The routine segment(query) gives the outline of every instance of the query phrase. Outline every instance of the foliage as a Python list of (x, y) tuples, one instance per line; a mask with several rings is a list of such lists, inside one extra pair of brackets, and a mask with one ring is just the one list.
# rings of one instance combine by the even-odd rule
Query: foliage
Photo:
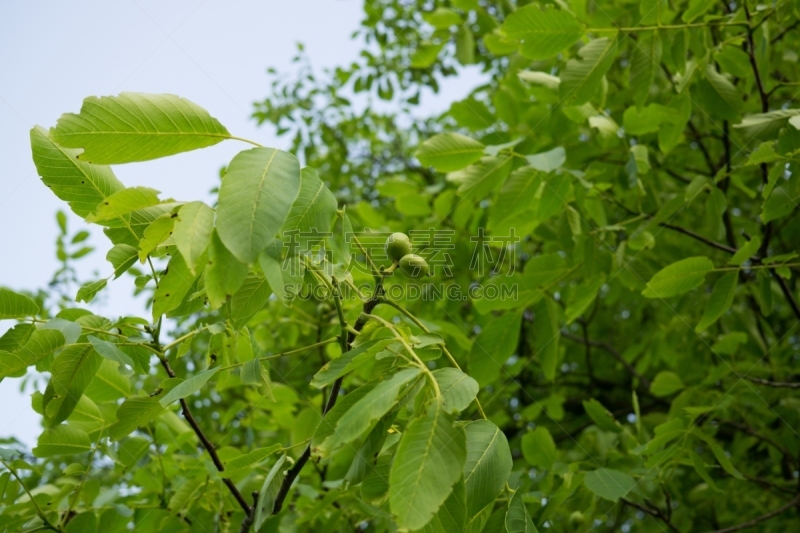
[[(109, 165), (148, 160), (239, 139), (197, 105), (172, 95), (127, 94), (87, 99), (79, 113), (64, 115), (53, 129), (31, 130), (33, 158), (44, 185), (108, 237), (109, 276), (74, 289), (75, 301), (88, 304), (120, 275), (135, 275), (137, 291), (148, 297), (152, 317), (103, 317), (63, 296), (77, 281), (73, 262), (88, 254), (85, 229), (71, 236), (62, 213), (57, 252), (62, 265), (50, 289), (31, 296), (0, 288), (0, 318), (18, 321), (0, 337), (0, 379), (49, 377), (31, 399), (45, 426), (32, 456), (10, 439), (0, 451), (0, 528), (6, 531), (319, 531), (422, 531), (426, 532), (609, 531), (787, 531), (798, 519), (799, 426), (797, 265), (800, 131), (798, 2), (725, 4), (694, 0), (665, 2), (370, 1), (358, 33), (365, 47), (359, 62), (318, 76), (300, 50), (298, 78), (274, 77), (271, 95), (256, 106), (254, 117), (293, 137), (289, 152), (257, 145), (241, 152), (224, 168), (216, 205), (163, 199), (152, 189), (121, 184)], [(418, 118), (415, 106), (446, 77), (460, 74), (460, 65), (475, 65), (488, 80), (439, 117)], [(409, 234), (413, 253), (393, 247), (382, 248), (390, 234)]]

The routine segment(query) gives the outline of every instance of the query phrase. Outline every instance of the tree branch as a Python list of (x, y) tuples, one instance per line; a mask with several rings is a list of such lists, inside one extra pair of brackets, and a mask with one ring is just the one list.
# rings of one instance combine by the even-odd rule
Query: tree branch
[(634, 501), (623, 498), (623, 503), (633, 507), (655, 518), (662, 520), (668, 527), (672, 531), (676, 533), (681, 533), (679, 529), (673, 524), (671, 522), (670, 518), (659, 508), (652, 509), (648, 506), (645, 506)]
[(623, 357), (615, 348), (606, 342), (590, 340), (562, 331), (561, 334), (562, 337), (575, 342), (601, 348), (609, 353), (628, 370), (629, 373), (638, 379), (644, 388), (649, 389), (650, 385), (649, 381), (642, 375), (627, 361)]
[(781, 388), (800, 389), (800, 382), (778, 382), (770, 381), (765, 379), (757, 378), (745, 375), (740, 375), (739, 377), (754, 383), (766, 386), (777, 388)]
[(784, 512), (799, 503), (800, 503), (800, 493), (790, 501), (779, 508), (772, 511), (761, 516), (740, 524), (728, 527), (729, 528), (719, 529), (709, 533), (730, 533), (752, 527), (760, 523), (770, 519)]

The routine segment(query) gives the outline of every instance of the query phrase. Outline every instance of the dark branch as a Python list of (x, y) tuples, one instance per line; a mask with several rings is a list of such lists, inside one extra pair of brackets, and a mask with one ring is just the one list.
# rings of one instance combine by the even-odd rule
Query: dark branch
[(761, 516), (740, 524), (728, 527), (729, 528), (719, 529), (709, 533), (730, 533), (752, 527), (760, 523), (770, 519), (784, 512), (799, 503), (800, 503), (800, 495), (798, 495), (790, 501), (779, 508), (772, 511)]
[(562, 337), (572, 341), (591, 346), (602, 348), (609, 353), (628, 370), (629, 373), (638, 379), (644, 388), (649, 389), (650, 385), (649, 381), (642, 375), (627, 361), (623, 357), (615, 348), (606, 342), (590, 340), (562, 331), (561, 334)]
[(778, 388), (783, 388), (800, 389), (800, 382), (795, 383), (789, 382), (777, 382), (771, 381), (764, 379), (752, 377), (745, 375), (740, 375), (739, 377), (748, 381), (758, 384), (771, 387)]
[(670, 519), (661, 509), (657, 508), (654, 509), (634, 501), (622, 498), (623, 503), (633, 507), (655, 518), (662, 520), (670, 530), (676, 533), (681, 533), (679, 529), (673, 524), (672, 524)]

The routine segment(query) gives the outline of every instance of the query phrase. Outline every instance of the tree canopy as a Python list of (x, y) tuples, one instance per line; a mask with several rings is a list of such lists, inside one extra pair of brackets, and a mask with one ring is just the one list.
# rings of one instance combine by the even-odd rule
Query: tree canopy
[[(34, 294), (0, 287), (0, 318), (17, 321), (0, 338), (0, 379), (20, 378), (40, 386), (30, 399), (44, 426), (33, 451), (8, 438), (0, 449), (0, 528), (4, 531), (113, 532), (341, 532), (510, 533), (542, 531), (791, 531), (800, 523), (800, 386), (797, 288), (800, 184), (800, 2), (663, 1), (365, 0), (359, 61), (320, 73), (301, 49), (295, 76), (273, 72), (269, 93), (252, 115), (292, 140), (286, 151), (242, 139), (196, 103), (165, 93), (87, 97), (78, 113), (65, 113), (52, 127), (31, 129), (32, 157), (44, 185), (80, 217), (107, 235), (107, 277), (78, 284), (79, 260), (90, 252), (86, 227), (73, 232), (60, 212), (57, 254), (62, 266), (48, 287)], [(152, 189), (118, 181), (112, 167), (199, 149), (221, 142), (250, 143), (223, 168), (214, 203), (168, 199)], [(120, 276), (130, 276), (148, 304), (148, 316), (100, 317), (91, 301)], [(485, 81), (439, 116), (420, 117), (419, 100), (467, 66), (481, 71)]]

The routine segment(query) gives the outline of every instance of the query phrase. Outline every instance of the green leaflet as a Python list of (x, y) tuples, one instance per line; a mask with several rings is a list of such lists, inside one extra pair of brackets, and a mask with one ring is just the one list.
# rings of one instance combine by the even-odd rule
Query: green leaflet
[(65, 345), (65, 338), (62, 332), (54, 329), (38, 329), (32, 331), (24, 345), (12, 353), (0, 352), (0, 380), (6, 377), (22, 375), (30, 365), (34, 365), (61, 347)]
[(622, 432), (622, 428), (611, 413), (597, 400), (593, 398), (592, 399), (583, 401), (582, 404), (586, 412), (592, 420), (599, 428), (616, 433)]
[(739, 271), (734, 271), (727, 273), (718, 279), (715, 284), (701, 320), (695, 328), (695, 331), (699, 333), (705, 330), (722, 316), (731, 306), (733, 302), (738, 282)]
[(634, 102), (639, 106), (643, 105), (647, 100), (654, 78), (658, 72), (662, 53), (662, 47), (661, 40), (656, 32), (643, 32), (633, 48), (633, 56), (630, 71), (630, 86), (632, 90)]
[(208, 248), (214, 223), (214, 211), (203, 202), (191, 202), (183, 206), (178, 212), (174, 224), (172, 235), (175, 243), (190, 271), (195, 274), (197, 262)]
[(602, 468), (589, 472), (584, 475), (584, 485), (598, 496), (611, 501), (617, 501), (626, 495), (636, 486), (636, 482), (633, 477), (623, 472), (611, 469)]
[(417, 530), (418, 533), (438, 533), (465, 532), (466, 521), (469, 516), (467, 508), (465, 489), (463, 480), (459, 480), (453, 487), (452, 491), (445, 501), (431, 520), (421, 529)]
[(549, 469), (557, 459), (558, 453), (555, 443), (548, 429), (543, 426), (538, 426), (534, 430), (524, 434), (521, 443), (522, 452), (525, 459), (530, 465)]
[(179, 378), (171, 378), (163, 381), (160, 385), (151, 395), (143, 396), (136, 396), (126, 399), (118, 408), (116, 414), (117, 421), (109, 427), (109, 435), (112, 440), (119, 440), (128, 435), (138, 428), (147, 424), (165, 410), (159, 401), (176, 386), (183, 381)]
[(512, 457), (506, 437), (496, 425), (486, 420), (477, 420), (466, 425), (464, 429), (466, 434), (466, 458), (463, 470), (463, 474), (466, 491), (466, 504), (467, 516), (475, 516), (482, 509), (494, 501), (504, 488), (512, 469)]
[(272, 293), (272, 291), (266, 279), (252, 274), (250, 274), (245, 279), (238, 291), (231, 296), (224, 309), (228, 316), (235, 330), (238, 330), (245, 326), (250, 319), (264, 306)]
[(149, 94), (126, 92), (117, 96), (97, 97), (88, 97), (84, 101), (79, 114), (69, 113), (62, 115), (52, 133), (53, 139), (63, 146), (70, 148), (83, 148), (83, 152), (77, 155), (79, 160), (100, 164), (115, 164), (149, 160), (210, 146), (230, 137), (228, 131), (202, 108), (181, 97), (167, 94)]
[(265, 459), (282, 449), (282, 444), (275, 444), (270, 446), (256, 449), (229, 461), (225, 461), (225, 473), (248, 469), (254, 465), (261, 462)]
[(126, 354), (119, 349), (116, 345), (89, 335), (88, 339), (99, 355), (107, 359), (118, 363), (127, 365), (132, 368), (135, 366), (133, 360)]
[(432, 167), (441, 172), (452, 172), (464, 168), (480, 159), (483, 155), (484, 145), (478, 141), (457, 133), (447, 133), (434, 136), (424, 141), (416, 151), (415, 155), (423, 165)]
[(211, 239), (208, 251), (208, 263), (205, 268), (204, 272), (205, 290), (210, 304), (213, 309), (219, 308), (225, 303), (226, 299), (238, 291), (245, 279), (248, 270), (247, 265), (236, 259), (220, 240), (215, 229), (211, 235)]
[(310, 384), (315, 387), (319, 388), (323, 388), (331, 384), (340, 377), (358, 368), (373, 358), (376, 354), (395, 341), (392, 337), (391, 339), (374, 339), (354, 347), (340, 356), (326, 363), (314, 376)]
[(175, 254), (169, 262), (166, 271), (161, 275), (153, 298), (152, 313), (154, 321), (157, 321), (160, 316), (178, 307), (188, 293), (195, 280), (196, 276), (191, 273), (181, 254)]
[(684, 388), (684, 384), (680, 378), (675, 372), (669, 371), (661, 371), (653, 380), (650, 389), (655, 396), (662, 397), (668, 396)]
[(456, 368), (448, 368), (435, 369), (432, 373), (438, 384), (442, 395), (443, 409), (448, 412), (455, 413), (465, 410), (475, 399), (479, 391), (479, 386), (476, 380)]
[(476, 338), (469, 353), (469, 373), (476, 378), (479, 385), (484, 386), (497, 378), (500, 374), (500, 370), (516, 349), (520, 330), (521, 312), (509, 312), (495, 318), (489, 322)]
[(89, 303), (93, 301), (97, 294), (107, 286), (108, 281), (106, 278), (92, 282), (86, 283), (80, 287), (75, 297), (75, 301)]
[(457, 193), (464, 198), (482, 199), (504, 181), (508, 176), (513, 164), (513, 157), (506, 155), (495, 157), (482, 157), (479, 162), (461, 170), (447, 174), (447, 181), (458, 184)]
[(282, 455), (276, 462), (266, 477), (259, 492), (258, 505), (256, 511), (254, 522), (254, 527), (257, 532), (260, 529), (265, 520), (272, 514), (277, 494), (283, 479), (283, 475), (281, 471), (286, 459), (286, 455)]
[(37, 448), (36, 446), (33, 450), (34, 457), (45, 458), (64, 455), (74, 455), (91, 451), (91, 442), (88, 434), (84, 431), (73, 426), (64, 424), (48, 428), (39, 436)]
[(49, 427), (66, 420), (77, 404), (85, 390), (94, 377), (100, 365), (102, 360), (90, 343), (70, 345), (60, 352), (51, 365), (51, 378), (44, 395), (45, 422)]
[(103, 200), (126, 187), (114, 176), (110, 167), (90, 164), (79, 160), (77, 156), (81, 151), (64, 148), (53, 141), (42, 127), (36, 126), (30, 131), (30, 137), (33, 160), (44, 184), (49, 187), (56, 196), (69, 204), (70, 208), (79, 216), (85, 217), (94, 211)]
[(578, 54), (581, 59), (572, 59), (568, 61), (565, 69), (561, 75), (561, 82), (559, 86), (559, 96), (571, 105), (579, 105), (587, 102), (595, 96), (601, 88), (602, 78), (611, 66), (616, 55), (618, 48), (615, 35), (611, 38), (606, 37), (594, 39), (579, 50)]
[(86, 220), (90, 222), (101, 222), (120, 218), (134, 211), (155, 205), (159, 203), (158, 195), (159, 191), (146, 187), (131, 187), (122, 189), (109, 196), (99, 203), (94, 212), (86, 217)]
[(521, 492), (516, 490), (509, 503), (505, 518), (505, 527), (507, 533), (537, 533), (537, 529), (534, 524), (523, 501)]
[(389, 484), (389, 500), (391, 509), (399, 527), (416, 530), (428, 523), (450, 494), (456, 481), (461, 477), (466, 457), (466, 440), (464, 430), (454, 425), (452, 417), (444, 411), (440, 402), (434, 401), (425, 414), (411, 421), (402, 436), (390, 471)]
[(648, 298), (664, 298), (679, 295), (689, 291), (702, 284), (707, 273), (715, 267), (709, 258), (701, 256), (687, 258), (674, 263), (664, 268), (654, 275), (648, 283), (646, 289), (641, 293)]
[(531, 4), (520, 8), (511, 13), (504, 22), (501, 29), (507, 37), (521, 41), (520, 53), (529, 59), (541, 60), (551, 58), (566, 48), (572, 45), (584, 35), (584, 29), (571, 13), (565, 10), (548, 8), (543, 10), (540, 6)]
[(116, 280), (135, 263), (138, 256), (138, 251), (135, 247), (125, 244), (117, 244), (110, 249), (105, 258), (111, 263), (114, 268), (114, 276)]
[(39, 313), (40, 308), (34, 301), (26, 296), (4, 288), (0, 288), (0, 319), (34, 317)]
[(235, 156), (229, 164), (219, 192), (219, 202), (217, 210), (217, 232), (222, 242), (241, 262), (249, 264), (254, 262), (260, 253), (278, 234), (300, 189), (300, 171), (298, 159), (289, 153), (269, 148), (257, 148), (241, 152)]
[(331, 230), (331, 226), (337, 210), (337, 201), (333, 194), (318, 177), (316, 170), (306, 167), (301, 170), (300, 190), (290, 209), (282, 228), (281, 237), (293, 245), (298, 244), (297, 253), (302, 253), (310, 251), (309, 246), (322, 240)]
[(200, 390), (208, 381), (212, 377), (220, 370), (220, 366), (202, 371), (183, 381), (174, 387), (165, 395), (159, 401), (162, 407), (166, 407), (173, 402), (191, 395)]

